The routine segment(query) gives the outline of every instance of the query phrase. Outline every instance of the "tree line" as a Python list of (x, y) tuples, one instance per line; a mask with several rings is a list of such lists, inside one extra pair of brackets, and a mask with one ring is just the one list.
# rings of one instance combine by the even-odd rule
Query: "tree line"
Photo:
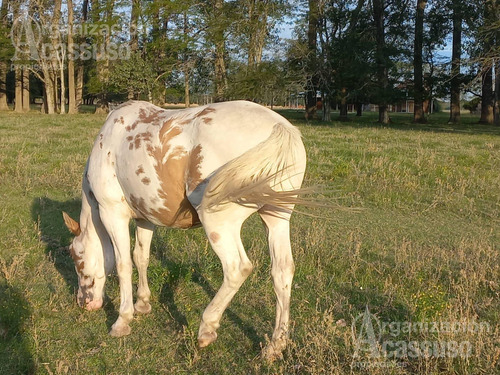
[[(307, 118), (317, 117), (319, 97), (322, 107), (321, 116), (329, 121), (332, 108), (340, 108), (340, 119), (346, 119), (348, 105), (355, 105), (359, 116), (365, 103), (378, 105), (380, 123), (389, 123), (389, 105), (410, 98), (414, 99), (414, 122), (425, 122), (435, 98), (450, 98), (450, 122), (460, 122), (460, 106), (466, 98), (472, 103), (481, 103), (481, 123), (499, 124), (500, 42), (500, 0), (293, 0), (64, 0), (2, 0), (0, 11), (0, 109), (7, 109), (10, 101), (16, 111), (26, 111), (34, 100), (39, 100), (45, 113), (77, 113), (85, 102), (96, 104), (97, 111), (107, 111), (110, 102), (132, 99), (144, 99), (159, 104), (182, 101), (187, 105), (233, 99), (247, 99), (271, 105), (303, 102)], [(293, 37), (287, 41), (278, 36), (283, 23), (293, 29)], [(451, 57), (443, 57), (440, 51), (451, 43)]]
[[(346, 0), (334, 1), (308, 0), (307, 34), (302, 38), (308, 58), (304, 64), (307, 80), (306, 112), (314, 113), (317, 89), (323, 94), (323, 106), (329, 106), (332, 101), (340, 104), (340, 117), (347, 117), (347, 102), (356, 103), (359, 107), (366, 102), (377, 104), (379, 109), (379, 123), (389, 123), (388, 105), (411, 96), (414, 100), (414, 122), (426, 122), (426, 116), (432, 109), (433, 98), (450, 97), (450, 123), (460, 122), (460, 103), (465, 93), (469, 97), (476, 97), (481, 103), (481, 123), (499, 123), (498, 97), (500, 77), (500, 3), (496, 0), (477, 1), (463, 0)], [(452, 46), (451, 60), (443, 59), (439, 52), (450, 42)], [(322, 113), (328, 119), (328, 107)]]

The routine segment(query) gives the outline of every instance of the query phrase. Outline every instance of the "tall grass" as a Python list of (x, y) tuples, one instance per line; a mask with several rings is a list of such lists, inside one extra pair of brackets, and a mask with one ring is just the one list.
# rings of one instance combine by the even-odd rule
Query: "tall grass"
[[(412, 125), (409, 116), (395, 116), (393, 125), (378, 126), (372, 113), (347, 123), (305, 123), (298, 112), (287, 111), (283, 113), (301, 128), (309, 157), (306, 185), (325, 185), (324, 198), (340, 204), (339, 210), (317, 208), (308, 210), (319, 218), (297, 215), (292, 218), (292, 241), (297, 268), (292, 297), (292, 340), (282, 360), (268, 366), (257, 355), (273, 328), (275, 309), (264, 231), (257, 217), (251, 217), (242, 230), (243, 241), (256, 268), (225, 313), (217, 342), (200, 351), (195, 344), (200, 315), (222, 282), (222, 270), (201, 229), (186, 231), (158, 228), (154, 237), (149, 277), (152, 294), (153, 313), (134, 319), (131, 336), (115, 339), (106, 335), (117, 316), (119, 293), (116, 275), (109, 278), (106, 288), (107, 298), (103, 309), (94, 313), (81, 310), (75, 303), (76, 274), (66, 248), (70, 241), (59, 211), (64, 210), (78, 218), (81, 176), (91, 145), (105, 118), (93, 115), (56, 116), (0, 113), (1, 148), (0, 153), (0, 374), (162, 374), (264, 374), (342, 374), (346, 373), (405, 374), (488, 374), (498, 372), (500, 364), (500, 257), (499, 253), (500, 183), (500, 129), (477, 125), (474, 117), (466, 116), (461, 126), (448, 126), (446, 116), (434, 115), (427, 126)], [(388, 340), (403, 342), (470, 342), (471, 355), (369, 357), (365, 351), (357, 358), (352, 330), (367, 307), (380, 323), (457, 322), (464, 324), (482, 323), (487, 329), (472, 331), (419, 330), (410, 332), (385, 332), (379, 343)]]

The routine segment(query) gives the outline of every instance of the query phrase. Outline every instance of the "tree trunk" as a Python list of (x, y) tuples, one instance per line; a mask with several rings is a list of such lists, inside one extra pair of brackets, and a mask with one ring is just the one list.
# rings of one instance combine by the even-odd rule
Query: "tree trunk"
[(55, 114), (55, 107), (56, 109), (54, 93), (55, 92), (53, 78), (50, 73), (46, 64), (42, 66), (44, 78), (44, 92), (45, 96), (44, 100), (45, 106), (45, 113), (51, 114)]
[[(58, 81), (61, 75), (61, 70), (64, 71), (62, 51), (58, 47), (62, 42), (59, 30), (59, 22), (61, 18), (61, 14), (62, 0), (54, 0), (54, 9), (51, 21), (52, 33), (51, 31), (50, 37), (52, 44), (53, 50), (51, 54), (51, 68), (50, 72), (53, 84), (56, 111), (59, 110), (62, 114), (66, 104), (61, 102), (64, 100), (65, 93), (58, 90)], [(64, 87), (64, 79), (60, 87)]]
[[(96, 69), (98, 78), (101, 84), (100, 91), (97, 95), (96, 114), (101, 114), (109, 112), (107, 89), (108, 89), (109, 75), (109, 57), (105, 52), (109, 45), (111, 36), (107, 32), (103, 37), (99, 37), (96, 43), (97, 53), (96, 60), (97, 58)], [(97, 23), (105, 21), (109, 26), (111, 23), (111, 19), (114, 6), (114, 0), (107, 0), (104, 5), (105, 14), (101, 20), (101, 5), (98, 0), (92, 0), (93, 22)]]
[[(132, 0), (131, 15), (129, 30), (130, 34), (130, 38), (129, 45), (132, 56), (137, 52), (138, 46), (138, 23), (140, 8), (140, 0)], [(132, 100), (136, 98), (136, 94), (133, 87), (128, 87), (127, 100)]]
[(422, 123), (426, 122), (424, 107), (424, 94), (423, 71), (423, 60), (422, 56), (423, 40), (424, 12), (428, 0), (417, 0), (415, 27), (414, 52), (414, 122), (418, 123)]
[(452, 54), (451, 70), (450, 111), (450, 116), (449, 123), (460, 123), (460, 84), (461, 82), (460, 75), (462, 35), (462, 23), (461, 0), (453, 0), (453, 31)]
[(342, 121), (347, 121), (348, 119), (347, 97), (347, 90), (344, 86), (341, 90), (341, 96), (340, 109), (339, 120)]
[(361, 117), (363, 112), (363, 103), (359, 102), (357, 103), (356, 104), (356, 115), (357, 117)]
[(66, 111), (66, 105), (65, 107), (66, 101), (66, 90), (64, 68), (64, 56), (65, 55), (61, 54), (60, 59), (60, 108), (60, 113), (65, 115)]
[(189, 77), (190, 79), (189, 73), (189, 69), (187, 66), (184, 71), (184, 75), (185, 93), (185, 107), (188, 108), (190, 107), (190, 94)]
[(225, 95), (227, 83), (226, 76), (226, 71), (224, 57), (225, 45), (224, 41), (218, 41), (215, 47), (216, 51), (215, 62), (215, 99), (214, 97), (215, 102), (220, 102), (225, 100)]
[(189, 22), (188, 15), (187, 11), (184, 11), (183, 16), (183, 35), (185, 46), (183, 59), (183, 63), (184, 87), (184, 95), (185, 107), (188, 108), (190, 107), (190, 69), (191, 71), (190, 65), (191, 65), (189, 53)]
[(70, 57), (68, 60), (68, 96), (69, 94), (68, 102), (69, 106), (68, 109), (68, 113), (73, 114), (78, 113), (78, 110), (76, 104), (76, 94), (75, 73), (74, 60)]
[(7, 102), (7, 88), (6, 84), (7, 70), (7, 63), (4, 61), (0, 61), (0, 111), (9, 109)]
[(74, 43), (73, 36), (73, 28), (74, 20), (73, 1), (71, 0), (67, 0), (68, 16), (68, 36), (67, 34), (68, 52), (67, 66), (68, 74), (68, 113), (73, 114), (78, 112), (76, 104), (76, 96), (75, 73), (75, 62), (73, 50)]
[[(220, 102), (225, 100), (225, 95), (227, 88), (227, 81), (225, 59), (225, 54), (226, 50), (225, 43), (224, 28), (219, 24), (216, 28), (214, 35), (215, 57), (215, 101)], [(214, 22), (216, 22), (223, 17), (223, 10), (224, 0), (215, 0), (214, 5)]]
[(265, 2), (257, 0), (248, 0), (248, 6), (249, 12), (248, 16), (250, 27), (248, 53), (248, 68), (255, 68), (261, 61), (268, 28), (268, 4)]
[(384, 0), (373, 0), (373, 9), (376, 33), (376, 50), (377, 78), (378, 84), (381, 96), (379, 100), (379, 122), (383, 124), (388, 124), (390, 121), (388, 111), (388, 88), (389, 86), (387, 60), (386, 62), (385, 40), (384, 9), (385, 9)]
[(135, 52), (138, 48), (138, 22), (140, 10), (140, 0), (132, 0), (131, 14), (130, 27), (129, 26), (130, 34), (130, 40), (129, 45), (131, 49), (132, 52)]
[[(0, 60), (0, 110), (8, 110), (7, 97), (7, 88), (6, 84), (7, 76), (7, 61), (4, 60)], [(7, 22), (8, 4), (8, 0), (3, 0), (0, 9), (0, 30), (5, 31), (3, 30), (8, 30)], [(4, 38), (4, 35), (0, 36)]]
[(84, 68), (83, 64), (79, 64), (77, 70), (76, 74), (75, 87), (75, 104), (76, 112), (79, 112), (81, 107), (83, 103), (83, 97), (84, 75)]
[(60, 112), (60, 97), (59, 86), (58, 84), (59, 80), (55, 70), (51, 70), (50, 72), (51, 76), (51, 79), (53, 83), (54, 100), (55, 110), (56, 113)]
[[(496, 58), (495, 71), (495, 84), (494, 97), (495, 101), (494, 108), (494, 115), (495, 121), (494, 121), (496, 126), (500, 126), (500, 58)], [(497, 37), (500, 37), (500, 32), (497, 32)]]
[[(494, 44), (488, 36), (483, 42), (483, 50), (484, 58), (482, 66), (482, 72), (481, 79), (482, 77), (481, 110), (481, 117), (478, 123), (487, 124), (493, 124), (495, 119), (494, 116), (494, 103), (493, 80), (493, 72), (494, 60), (491, 56), (491, 50)], [(484, 15), (485, 23), (488, 25), (494, 24), (496, 19), (495, 14), (495, 5), (491, 2), (486, 2), (484, 9)]]
[(23, 112), (23, 73), (22, 69), (18, 66), (16, 66), (15, 69), (15, 111), (18, 112)]
[(318, 0), (309, 0), (308, 28), (308, 32), (307, 36), (308, 40), (308, 54), (306, 64), (307, 68), (307, 78), (305, 98), (305, 117), (307, 120), (314, 119), (316, 110), (317, 100), (316, 94), (317, 90), (317, 55), (317, 32), (319, 16), (319, 4)]
[(492, 59), (486, 59), (483, 66), (482, 81), (481, 116), (479, 123), (485, 124), (494, 124), (494, 104), (493, 81), (493, 64)]
[(22, 93), (22, 108), (23, 112), (29, 112), (30, 110), (30, 83), (29, 79), (30, 77), (29, 70), (25, 68), (24, 70), (23, 68)]
[[(79, 59), (76, 65), (75, 91), (75, 106), (76, 112), (79, 112), (81, 107), (83, 103), (84, 69), (83, 61)], [(88, 0), (84, 0), (82, 4), (82, 18), (81, 20), (82, 24), (86, 23), (88, 16)], [(83, 42), (80, 37), (78, 42)]]
[(328, 96), (329, 95), (324, 95), (322, 99), (323, 112), (322, 115), (322, 120), (327, 122), (331, 121), (331, 111), (330, 100)]

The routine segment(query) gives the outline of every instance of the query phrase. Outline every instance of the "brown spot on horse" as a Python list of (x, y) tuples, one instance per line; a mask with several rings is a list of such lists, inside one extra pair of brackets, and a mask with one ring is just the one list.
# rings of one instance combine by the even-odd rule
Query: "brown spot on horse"
[(209, 236), (210, 239), (213, 243), (217, 243), (220, 239), (220, 234), (216, 232), (211, 232)]
[[(147, 124), (156, 122), (159, 118), (160, 117), (159, 115), (164, 113), (164, 110), (154, 107), (149, 107), (149, 112), (148, 110), (147, 112), (145, 108), (140, 108), (139, 113), (139, 119), (142, 123), (146, 123)], [(135, 126), (137, 126), (136, 122), (135, 124), (134, 122)], [(133, 125), (133, 129), (135, 128)]]
[(212, 113), (216, 111), (215, 109), (210, 107), (207, 107), (195, 115), (195, 117), (202, 117), (208, 114)]
[(201, 163), (204, 157), (201, 155), (202, 145), (196, 145), (191, 152), (189, 158), (189, 162), (187, 178), (187, 185), (189, 190), (192, 191), (202, 182), (201, 173)]
[[(188, 228), (198, 224), (200, 222), (196, 211), (187, 198), (185, 185), (187, 180), (186, 171), (191, 160), (189, 152), (181, 146), (175, 146), (172, 150), (172, 140), (177, 136), (182, 133), (182, 129), (177, 126), (172, 126), (173, 121), (166, 121), (161, 128), (159, 133), (160, 145), (154, 147), (149, 143), (147, 148), (148, 152), (155, 162), (154, 167), (160, 186), (158, 190), (158, 197), (163, 203), (163, 207), (150, 210), (149, 214), (153, 216), (160, 222), (166, 226), (180, 228)], [(200, 156), (201, 147), (196, 155)], [(197, 170), (199, 163), (194, 163)], [(172, 185), (172, 181), (177, 181), (178, 183)], [(166, 154), (168, 156), (164, 162)]]

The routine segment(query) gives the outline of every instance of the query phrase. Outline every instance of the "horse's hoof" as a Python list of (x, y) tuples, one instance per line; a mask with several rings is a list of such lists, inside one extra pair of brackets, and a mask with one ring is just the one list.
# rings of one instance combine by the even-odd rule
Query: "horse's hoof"
[(113, 337), (121, 337), (129, 335), (131, 332), (131, 327), (128, 325), (121, 325), (119, 326), (113, 325), (111, 330), (109, 334)]
[(134, 306), (135, 311), (140, 314), (147, 314), (151, 312), (152, 308), (150, 304), (149, 303), (145, 303), (141, 301), (137, 301)]
[(103, 300), (101, 299), (99, 300), (94, 300), (89, 302), (85, 305), (85, 309), (89, 311), (93, 311), (97, 310), (101, 308), (103, 304)]
[(199, 335), (198, 339), (198, 343), (200, 348), (203, 348), (207, 346), (213, 342), (217, 339), (217, 333), (215, 332), (206, 332)]
[(272, 341), (267, 344), (262, 350), (261, 354), (261, 358), (268, 363), (271, 363), (279, 359), (283, 359), (283, 355), (282, 353), (286, 346), (286, 342), (276, 341)]

